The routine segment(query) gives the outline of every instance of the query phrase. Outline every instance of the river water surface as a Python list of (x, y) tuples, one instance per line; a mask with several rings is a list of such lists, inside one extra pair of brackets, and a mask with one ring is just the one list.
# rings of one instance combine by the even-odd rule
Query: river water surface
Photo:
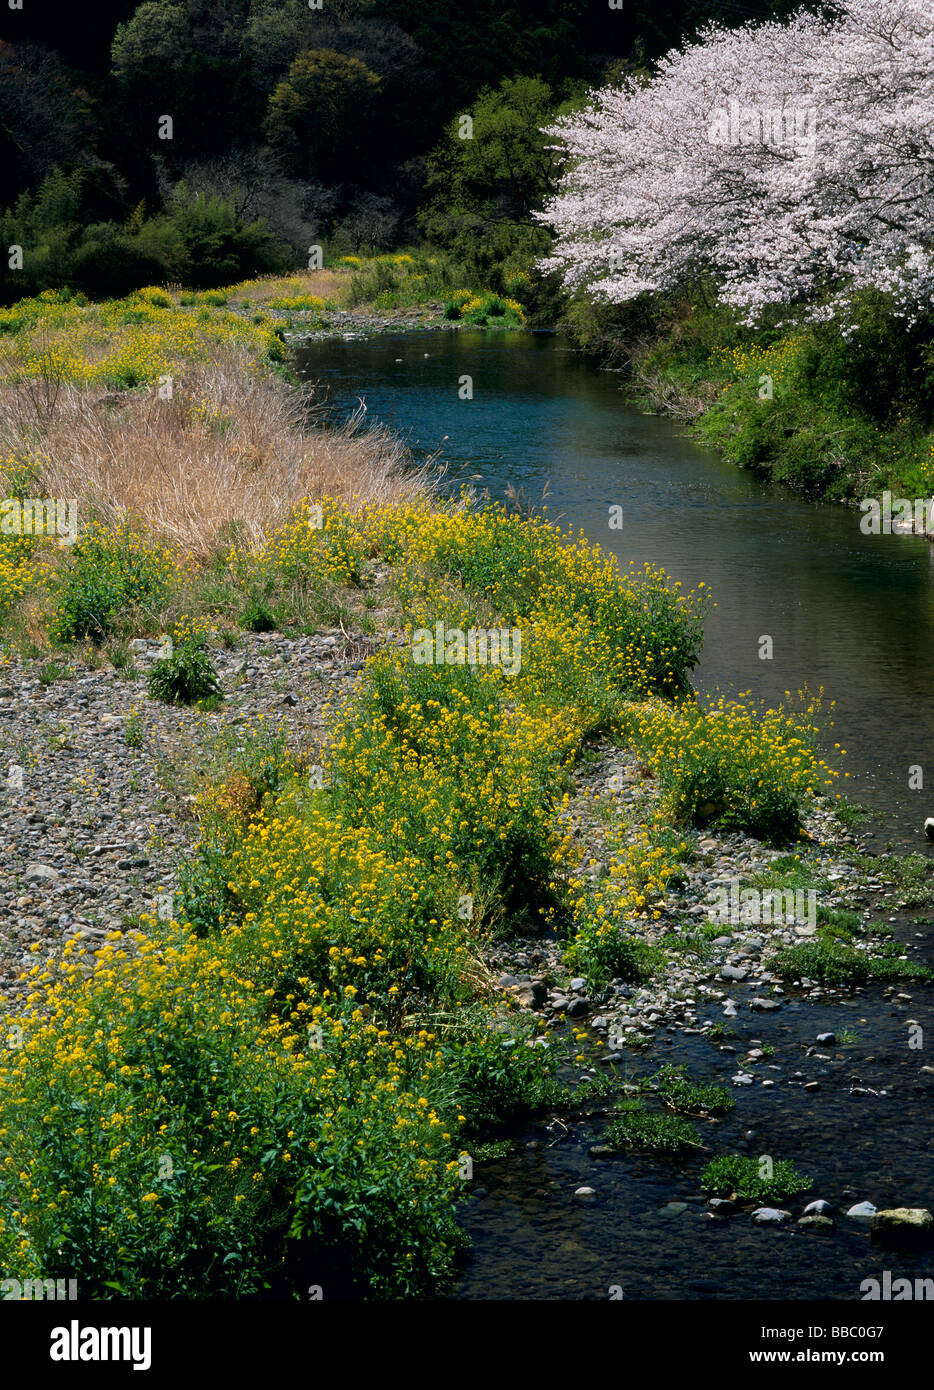
[[(878, 812), (869, 828), (878, 848), (927, 849), (920, 827), (934, 808), (934, 731), (930, 692), (934, 646), (934, 548), (919, 538), (862, 535), (857, 511), (806, 502), (771, 488), (686, 439), (677, 423), (626, 408), (616, 378), (553, 338), (459, 330), (308, 344), (297, 355), (306, 378), (326, 384), (339, 411), (365, 404), (368, 419), (391, 425), (419, 456), (439, 453), (454, 491), (466, 480), (500, 498), (510, 483), (536, 502), (549, 484), (548, 512), (614, 552), (624, 565), (651, 561), (689, 588), (704, 580), (718, 603), (705, 622), (705, 646), (694, 681), (703, 692), (777, 699), (806, 685), (836, 702), (828, 740), (846, 748), (847, 792)], [(604, 1125), (597, 1116), (564, 1132), (532, 1125), (509, 1157), (480, 1168), (460, 1217), (475, 1245), (454, 1297), (606, 1299), (614, 1286), (628, 1298), (858, 1298), (866, 1277), (934, 1274), (932, 1257), (883, 1255), (870, 1244), (866, 1228), (843, 1218), (832, 1237), (757, 1227), (746, 1218), (713, 1222), (695, 1185), (702, 1160), (687, 1165), (632, 1155), (598, 1163), (587, 1155)], [(662, 1033), (629, 1070), (645, 1075), (664, 1061), (687, 1062), (696, 1078), (726, 1084), (753, 1037), (774, 1045), (775, 1090), (745, 1089), (741, 1104), (717, 1125), (717, 1151), (779, 1154), (815, 1177), (814, 1193), (843, 1208), (866, 1198), (876, 1205), (933, 1205), (932, 1078), (905, 1044), (906, 1016), (934, 1029), (929, 988), (914, 986), (908, 1003), (884, 998), (877, 988), (821, 1005), (789, 999), (778, 1015), (736, 1018), (735, 1055), (720, 1052), (704, 1038)], [(803, 1060), (802, 1048), (824, 1030), (846, 1028), (858, 1037), (827, 1065)], [(934, 966), (934, 940), (906, 917), (895, 932), (919, 941), (925, 963)], [(909, 790), (910, 765), (922, 765), (931, 790)], [(810, 1093), (791, 1077), (801, 1064), (822, 1089)], [(584, 1183), (597, 1189), (596, 1200), (584, 1204), (572, 1194)], [(623, 530), (609, 529), (609, 508), (623, 508)], [(758, 657), (763, 635), (773, 638), (773, 660)], [(474, 399), (460, 399), (465, 377), (471, 378)], [(854, 1078), (876, 1095), (851, 1095)]]

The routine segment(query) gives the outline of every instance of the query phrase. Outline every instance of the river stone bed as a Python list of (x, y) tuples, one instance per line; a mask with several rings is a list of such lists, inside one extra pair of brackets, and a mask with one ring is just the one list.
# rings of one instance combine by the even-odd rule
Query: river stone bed
[[(553, 938), (499, 945), (486, 958), (502, 986), (515, 996), (522, 1008), (536, 1013), (557, 1034), (586, 1028), (594, 1041), (618, 1040), (637, 1046), (647, 1043), (660, 1028), (695, 1035), (737, 1017), (742, 1010), (764, 1015), (779, 1012), (787, 995), (784, 983), (764, 962), (779, 949), (806, 941), (816, 930), (804, 921), (724, 926), (722, 934), (710, 940), (704, 953), (668, 954), (668, 963), (647, 985), (617, 981), (593, 993), (584, 978), (571, 976), (562, 962), (563, 943)], [(745, 834), (703, 831), (697, 835), (694, 860), (681, 866), (685, 886), (667, 889), (657, 922), (648, 917), (633, 923), (633, 931), (652, 945), (672, 933), (690, 935), (710, 919), (710, 894), (737, 879), (741, 888), (789, 850), (773, 848)], [(576, 793), (562, 821), (582, 851), (581, 874), (593, 880), (604, 876), (613, 849), (607, 846), (607, 825), (594, 814), (594, 795), (607, 794), (612, 778), (615, 800), (630, 824), (629, 840), (650, 817), (659, 792), (635, 753), (604, 743), (591, 750), (592, 760), (576, 774)], [(818, 906), (860, 910), (867, 921), (880, 918), (892, 905), (885, 893), (896, 885), (880, 877), (864, 879), (848, 859), (860, 837), (844, 830), (828, 805), (818, 805), (807, 819), (800, 851), (814, 867)], [(798, 993), (816, 1002), (855, 993), (803, 980)], [(738, 1068), (733, 1084), (773, 1086), (776, 1079)], [(911, 1003), (911, 993), (897, 985), (885, 985), (881, 993), (903, 1008)], [(622, 1061), (623, 1053), (608, 1047), (599, 1056), (604, 1065)], [(905, 953), (919, 949), (911, 942)], [(724, 1042), (723, 1052), (736, 1050)]]
[[(146, 695), (146, 676), (160, 652), (162, 639), (131, 642), (134, 672), (70, 661), (64, 677), (46, 685), (39, 678), (45, 662), (5, 658), (0, 665), (0, 850), (8, 867), (0, 888), (0, 992), (12, 1007), (30, 988), (18, 978), (25, 967), (53, 962), (65, 941), (76, 936), (88, 972), (107, 932), (128, 932), (177, 885), (177, 866), (198, 836), (191, 803), (202, 779), (204, 738), (262, 716), (287, 728), (290, 747), (312, 751), (326, 741), (326, 722), (349, 699), (369, 652), (382, 640), (398, 640), (391, 631), (380, 640), (334, 628), (292, 639), (281, 634), (239, 634), (237, 648), (213, 652), (224, 701), (215, 712), (165, 706)], [(773, 949), (805, 939), (811, 928), (799, 924), (724, 928), (705, 957), (670, 955), (667, 966), (645, 987), (617, 981), (597, 993), (583, 977), (572, 978), (561, 960), (562, 944), (552, 932), (488, 945), (485, 962), (504, 991), (544, 1022), (546, 1036), (586, 1035), (585, 1076), (634, 1055), (605, 1046), (610, 1036), (638, 1049), (655, 1037), (703, 1038), (719, 1022), (749, 1011), (766, 1022), (785, 1004), (785, 989), (763, 962)], [(602, 877), (612, 852), (597, 801), (614, 778), (616, 804), (635, 835), (659, 793), (634, 754), (605, 742), (591, 749), (575, 774), (575, 793), (561, 819), (582, 848), (582, 873)], [(669, 932), (690, 931), (707, 917), (710, 888), (748, 879), (782, 853), (744, 835), (701, 832), (693, 860), (683, 865), (684, 887), (666, 892), (659, 921), (638, 924), (650, 942)], [(892, 908), (883, 877), (861, 881), (847, 857), (856, 842), (824, 807), (808, 821), (809, 849), (827, 886), (821, 904), (859, 906), (867, 917)], [(801, 1065), (772, 1063), (756, 1038), (736, 1058), (733, 1086), (819, 1088), (831, 1065), (846, 1066), (831, 1033), (802, 1042)], [(910, 1211), (904, 1218), (884, 1214), (884, 1238), (899, 1243), (899, 1222), (912, 1233), (922, 1218)], [(852, 1189), (846, 1224), (871, 1221), (875, 1209)], [(832, 1217), (819, 1203), (799, 1215), (808, 1229), (829, 1230)], [(882, 995), (910, 1023), (911, 993), (888, 985)], [(781, 1226), (790, 1219), (783, 1208), (763, 1208), (754, 1215), (756, 1224)], [(842, 992), (803, 982), (805, 999), (830, 1003)], [(887, 1096), (887, 1090), (850, 1077), (851, 1096)], [(134, 710), (142, 735), (140, 747), (127, 744), (125, 727)], [(732, 1215), (731, 1204), (706, 1203), (712, 1220)], [(920, 1065), (921, 1081), (929, 1081), (934, 1068)], [(736, 1053), (731, 1043), (721, 1042), (720, 1052)], [(577, 1200), (591, 1199), (582, 1187)]]
[[(352, 690), (373, 643), (361, 634), (335, 629), (292, 640), (279, 634), (240, 634), (240, 648), (212, 653), (225, 699), (216, 712), (167, 706), (148, 697), (145, 682), (163, 642), (138, 639), (129, 645), (138, 671), (129, 677), (111, 667), (95, 669), (76, 660), (68, 661), (68, 677), (43, 686), (38, 676), (45, 662), (7, 659), (0, 666), (0, 850), (6, 870), (0, 884), (0, 990), (10, 997), (27, 991), (17, 978), (26, 964), (33, 965), (44, 957), (29, 950), (36, 942), (52, 955), (70, 936), (82, 939), (84, 952), (94, 952), (107, 932), (135, 927), (141, 914), (157, 911), (156, 898), (174, 891), (177, 864), (198, 834), (190, 805), (198, 783), (200, 741), (224, 727), (253, 722), (258, 715), (288, 729), (290, 747), (318, 747), (324, 739), (325, 704), (338, 708)], [(126, 743), (127, 718), (135, 708), (141, 721), (142, 745), (133, 748)]]

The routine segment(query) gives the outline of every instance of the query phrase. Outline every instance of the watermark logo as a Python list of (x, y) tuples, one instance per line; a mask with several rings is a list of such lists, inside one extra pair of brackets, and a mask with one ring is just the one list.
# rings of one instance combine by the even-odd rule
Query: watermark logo
[(864, 514), (860, 521), (860, 530), (865, 534), (919, 534), (934, 533), (934, 499), (917, 498), (913, 499), (893, 498), (891, 491), (884, 491), (881, 498), (866, 498), (859, 502), (860, 509)]
[(132, 1361), (134, 1370), (149, 1370), (151, 1363), (151, 1327), (82, 1327), (77, 1319), (73, 1319), (68, 1327), (58, 1326), (51, 1330), (50, 1359), (54, 1361)]
[(881, 1280), (870, 1278), (863, 1280), (859, 1286), (863, 1301), (934, 1301), (934, 1278), (916, 1278), (912, 1280), (905, 1277), (893, 1277), (891, 1271), (884, 1269)]
[(500, 665), (506, 675), (517, 675), (521, 667), (521, 629), (467, 629), (448, 628), (440, 621), (435, 624), (434, 631), (424, 628), (416, 630), (412, 639), (412, 653), (415, 664), (440, 665)]
[(78, 1299), (77, 1280), (73, 1278), (46, 1279), (34, 1278), (22, 1282), (14, 1278), (8, 1278), (0, 1281), (0, 1301), (74, 1301)]
[(779, 107), (765, 108), (742, 106), (736, 98), (731, 98), (726, 106), (715, 107), (710, 113), (708, 125), (708, 139), (710, 143), (723, 146), (761, 146), (794, 150), (796, 154), (813, 155), (816, 149), (817, 117), (816, 107), (789, 103)]
[(729, 887), (721, 886), (712, 889), (708, 895), (708, 921), (725, 925), (789, 925), (800, 923), (816, 931), (816, 889), (780, 889), (759, 890), (752, 888), (741, 889), (737, 877), (729, 880)]
[(7, 498), (0, 501), (0, 534), (11, 536), (58, 537), (61, 545), (71, 545), (77, 538), (78, 514), (78, 500), (57, 498), (31, 499)]

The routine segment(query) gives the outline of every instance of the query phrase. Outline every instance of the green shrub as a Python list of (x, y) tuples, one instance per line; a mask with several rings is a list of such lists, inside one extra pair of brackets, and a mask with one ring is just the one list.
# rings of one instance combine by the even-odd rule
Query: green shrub
[(148, 678), (148, 690), (151, 697), (165, 703), (177, 705), (190, 705), (196, 702), (217, 697), (222, 694), (204, 636), (186, 627), (175, 641), (171, 655), (156, 662)]
[(594, 918), (584, 920), (577, 929), (574, 939), (565, 953), (564, 960), (572, 969), (580, 972), (594, 988), (600, 988), (611, 980), (635, 982), (647, 982), (664, 963), (664, 954), (655, 947), (618, 927), (606, 931), (604, 922)]
[(257, 633), (262, 633), (275, 630), (278, 624), (274, 613), (263, 600), (254, 596), (249, 599), (241, 614), (241, 624), (245, 629)]
[(58, 595), (57, 612), (52, 629), (54, 637), (67, 641), (87, 636), (98, 643), (119, 626), (125, 627), (136, 619), (147, 622), (169, 594), (175, 575), (174, 559), (164, 547), (150, 544), (138, 534), (126, 528), (110, 534), (98, 529), (79, 539), (71, 546)]
[(717, 1196), (727, 1198), (735, 1194), (740, 1200), (760, 1203), (785, 1200), (813, 1187), (813, 1180), (795, 1169), (792, 1163), (786, 1160), (768, 1160), (742, 1155), (722, 1155), (710, 1161), (702, 1170), (700, 1182), (702, 1190)]
[(491, 1032), (460, 1042), (451, 1055), (451, 1065), (447, 1083), (464, 1119), (463, 1136), (494, 1133), (505, 1125), (524, 1118), (546, 1105), (558, 1103), (562, 1093), (555, 1076), (559, 1060), (556, 1048), (534, 1045), (531, 1035)]

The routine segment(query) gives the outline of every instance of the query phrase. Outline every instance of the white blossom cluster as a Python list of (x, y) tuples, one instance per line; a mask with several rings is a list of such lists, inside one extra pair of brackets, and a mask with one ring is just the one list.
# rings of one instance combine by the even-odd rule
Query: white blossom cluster
[(813, 313), (842, 315), (853, 292), (869, 286), (888, 293), (911, 318), (934, 304), (934, 0), (843, 0), (821, 16), (802, 12), (785, 24), (771, 22), (734, 31), (713, 25), (682, 51), (669, 53), (650, 80), (594, 91), (587, 108), (563, 118), (549, 132), (566, 152), (566, 170), (558, 193), (540, 217), (556, 231), (556, 246), (543, 268), (559, 271), (568, 288), (586, 288), (596, 298), (618, 304), (645, 292), (673, 289), (700, 275), (715, 277), (722, 302), (740, 307), (753, 322), (766, 305), (808, 306)]

